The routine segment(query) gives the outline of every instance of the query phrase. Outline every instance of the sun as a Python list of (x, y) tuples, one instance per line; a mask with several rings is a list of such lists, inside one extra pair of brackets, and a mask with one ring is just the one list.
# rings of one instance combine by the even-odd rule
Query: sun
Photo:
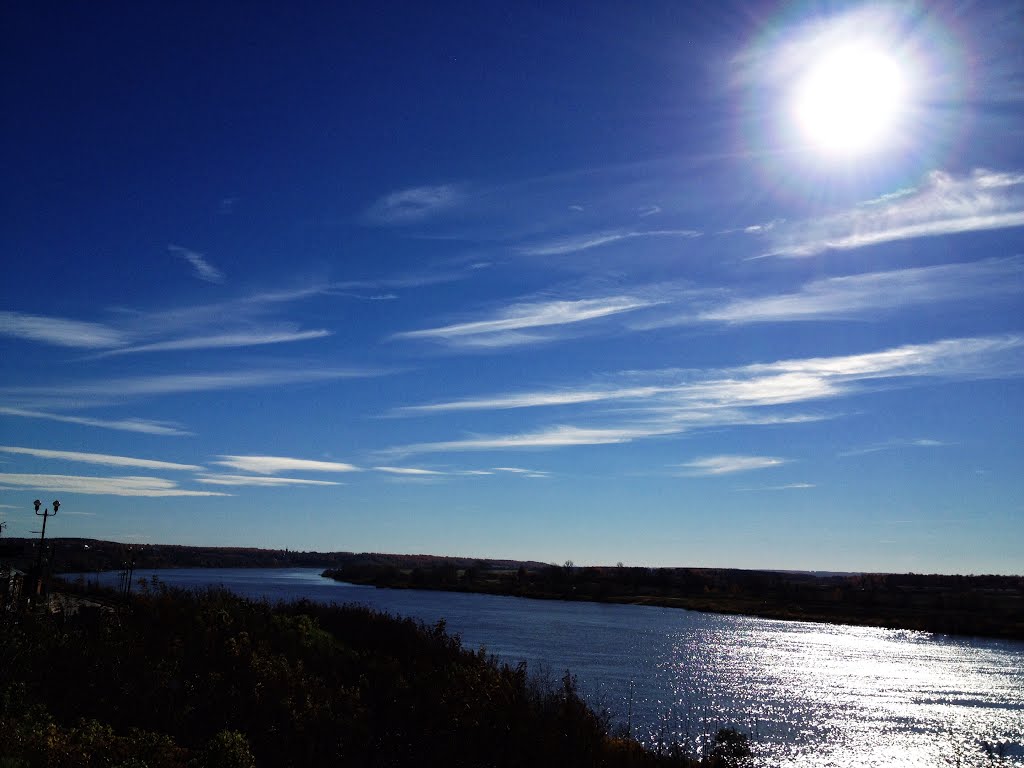
[(819, 151), (829, 155), (851, 156), (879, 150), (895, 139), (907, 104), (907, 87), (906, 76), (897, 60), (881, 48), (863, 44), (849, 44), (829, 51), (813, 62), (797, 79), (792, 94), (792, 116), (803, 138)]

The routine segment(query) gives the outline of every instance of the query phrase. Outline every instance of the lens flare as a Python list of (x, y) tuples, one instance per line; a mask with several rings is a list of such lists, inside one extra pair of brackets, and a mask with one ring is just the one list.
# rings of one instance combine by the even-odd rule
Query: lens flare
[(877, 48), (851, 44), (836, 50), (813, 64), (794, 89), (793, 114), (800, 132), (817, 148), (827, 153), (852, 154), (865, 152), (884, 146), (902, 117), (907, 95), (905, 75), (895, 60)]

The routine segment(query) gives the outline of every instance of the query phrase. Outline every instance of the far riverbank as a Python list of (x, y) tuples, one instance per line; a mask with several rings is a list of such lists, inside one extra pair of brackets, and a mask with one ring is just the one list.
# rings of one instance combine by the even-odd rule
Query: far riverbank
[(1024, 578), (995, 576), (947, 576), (904, 574), (839, 574), (835, 575), (719, 569), (597, 567), (553, 566), (511, 569), (494, 568), (483, 561), (463, 569), (447, 564), (403, 569), (393, 565), (356, 563), (322, 572), (324, 577), (357, 584), (400, 589), (411, 588), (547, 599), (655, 606), (783, 620), (844, 624), (1018, 640), (1024, 640)]
[[(414, 588), (550, 599), (661, 606), (723, 614), (927, 631), (935, 633), (1024, 640), (1024, 576), (831, 573), (703, 568), (659, 568), (615, 566), (582, 567), (505, 559), (346, 552), (314, 552), (231, 547), (200, 547), (148, 544), (133, 545), (90, 539), (56, 538), (47, 540), (49, 571), (88, 573), (121, 569), (130, 563), (136, 568), (318, 568), (332, 578), (357, 584), (396, 588)], [(35, 539), (5, 538), (0, 549), (0, 562), (27, 571), (36, 563)]]

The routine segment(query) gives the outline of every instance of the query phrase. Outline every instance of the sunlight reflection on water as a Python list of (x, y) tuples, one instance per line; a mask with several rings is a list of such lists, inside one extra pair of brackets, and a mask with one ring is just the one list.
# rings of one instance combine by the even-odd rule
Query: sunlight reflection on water
[[(555, 679), (567, 668), (578, 676), (581, 689), (596, 706), (604, 705), (623, 723), (631, 709), (634, 734), (649, 744), (676, 740), (698, 750), (719, 727), (735, 725), (753, 738), (758, 766), (992, 766), (982, 744), (1003, 745), (1006, 765), (1024, 765), (1024, 644), (925, 633), (706, 614), (663, 608), (541, 601), (468, 594), (363, 588), (322, 579), (315, 569), (170, 569), (137, 574), (181, 586), (224, 585), (244, 595), (275, 600), (302, 597), (323, 601), (354, 602), (433, 623), (443, 617), (469, 648), (482, 647), (508, 661), (526, 660), (532, 670), (548, 670)], [(115, 584), (118, 574), (106, 574), (103, 580)]]
[[(958, 752), (961, 765), (989, 765), (979, 739), (994, 744), (1009, 742), (1011, 764), (1024, 762), (1020, 747), (1024, 726), (1024, 651), (1020, 645), (939, 637), (930, 634), (844, 626), (786, 623), (739, 617), (721, 617), (734, 626), (687, 629), (673, 636), (671, 649), (658, 667), (662, 686), (672, 690), (680, 721), (693, 720), (693, 712), (713, 726), (729, 722), (759, 736), (761, 757), (770, 764), (783, 766), (862, 765), (930, 766), (956, 763)], [(685, 740), (687, 734), (677, 731), (669, 735)]]

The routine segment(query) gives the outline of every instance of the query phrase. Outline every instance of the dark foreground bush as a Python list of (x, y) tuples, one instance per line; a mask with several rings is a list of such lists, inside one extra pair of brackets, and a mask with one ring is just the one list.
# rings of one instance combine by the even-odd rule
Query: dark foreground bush
[(248, 601), (219, 590), (193, 593), (158, 588), (137, 598), (131, 611), (119, 613), (83, 612), (73, 615), (0, 616), (0, 767), (247, 768), (254, 766), (646, 766), (693, 765), (686, 757), (655, 755), (631, 740), (610, 738), (605, 721), (585, 705), (568, 673), (555, 690), (534, 683), (524, 669), (498, 663), (481, 652), (467, 650), (440, 625), (429, 627), (354, 607), (327, 606), (306, 602), (276, 605)]

